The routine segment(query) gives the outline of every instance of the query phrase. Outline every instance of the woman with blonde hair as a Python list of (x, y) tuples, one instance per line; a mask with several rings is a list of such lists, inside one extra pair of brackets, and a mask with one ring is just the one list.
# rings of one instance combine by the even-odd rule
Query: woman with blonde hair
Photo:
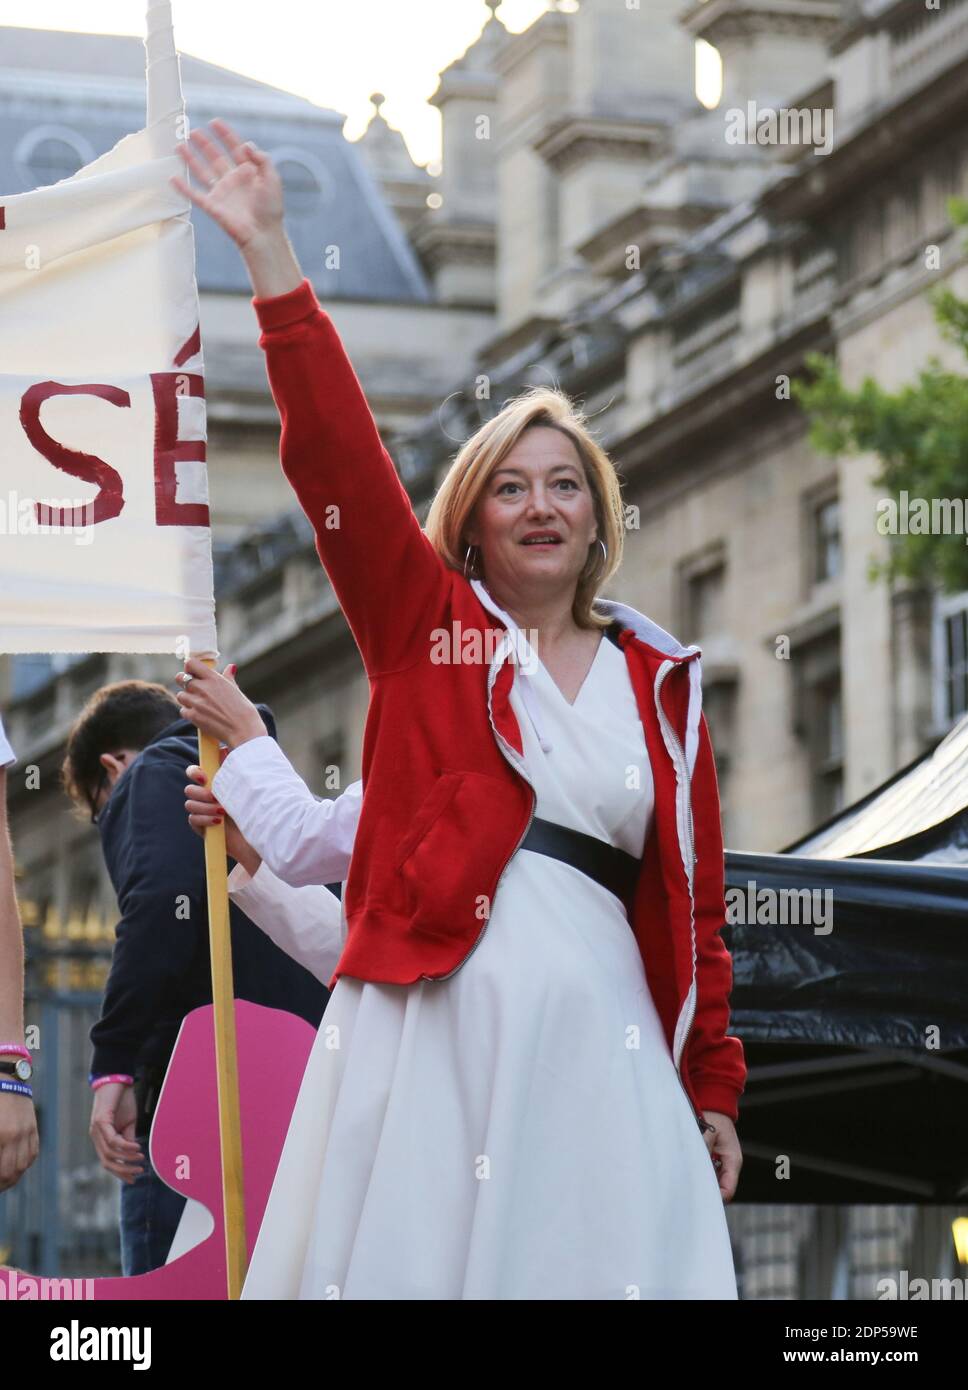
[[(236, 240), (250, 273), (270, 384), (281, 418), (281, 464), (315, 530), (318, 551), (360, 650), (371, 687), (363, 751), (363, 797), (344, 897), (346, 932), (322, 1026), (308, 1064), (245, 1286), (244, 1298), (509, 1299), (737, 1298), (724, 1204), (734, 1196), (741, 1160), (734, 1124), (746, 1075), (741, 1041), (727, 1034), (732, 963), (719, 932), (725, 920), (723, 848), (714, 760), (701, 705), (699, 655), (633, 608), (597, 597), (622, 558), (623, 518), (617, 474), (579, 411), (560, 391), (533, 389), (505, 405), (461, 447), (421, 528), (334, 326), (299, 267), (285, 233), (280, 179), (268, 156), (216, 121), (180, 149), (205, 192), (174, 182)], [(291, 864), (296, 882), (307, 848), (309, 793), (273, 740), (264, 736), (217, 674), (189, 660), (183, 710), (231, 749), (211, 788), (229, 814), (270, 796), (276, 865)]]

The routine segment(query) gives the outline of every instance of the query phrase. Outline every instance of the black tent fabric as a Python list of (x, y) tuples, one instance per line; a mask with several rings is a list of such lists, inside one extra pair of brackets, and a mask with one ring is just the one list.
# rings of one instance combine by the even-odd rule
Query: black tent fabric
[(968, 1048), (968, 868), (886, 861), (817, 861), (783, 855), (727, 854), (727, 901), (731, 923), (725, 935), (734, 957), (733, 1025), (746, 1040), (813, 1042), (923, 1049), (932, 1041), (945, 1048)]
[(968, 1197), (968, 718), (932, 752), (780, 854), (726, 853), (728, 925), (722, 931), (734, 964), (731, 1031), (743, 1038), (749, 1070), (738, 1126), (745, 1157), (737, 1201), (953, 1203)]

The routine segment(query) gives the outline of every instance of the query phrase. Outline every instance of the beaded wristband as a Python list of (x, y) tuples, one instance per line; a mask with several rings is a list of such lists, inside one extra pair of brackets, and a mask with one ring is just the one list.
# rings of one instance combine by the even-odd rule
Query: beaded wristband
[(11, 1043), (7, 1044), (0, 1044), (0, 1056), (8, 1056), (15, 1055), (23, 1058), (27, 1060), (32, 1060), (29, 1050), (22, 1044)]
[(30, 1085), (20, 1082), (13, 1082), (0, 1080), (0, 1093), (7, 1092), (23, 1095), (33, 1099), (33, 1091)]
[(92, 1073), (89, 1079), (89, 1084), (92, 1089), (97, 1089), (102, 1086), (111, 1083), (122, 1083), (132, 1085), (134, 1084), (134, 1078), (125, 1074), (110, 1074), (97, 1076)]

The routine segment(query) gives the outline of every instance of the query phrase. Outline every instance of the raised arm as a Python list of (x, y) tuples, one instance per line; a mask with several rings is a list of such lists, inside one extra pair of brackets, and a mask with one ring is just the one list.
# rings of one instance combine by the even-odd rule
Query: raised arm
[(177, 149), (207, 191), (201, 194), (179, 178), (172, 181), (236, 241), (250, 274), (270, 385), (281, 419), (280, 461), (315, 532), (318, 551), (371, 676), (408, 666), (421, 657), (441, 616), (447, 588), (444, 565), (421, 528), (399, 476), (383, 444), (358, 379), (331, 318), (320, 306), (309, 279), (304, 278), (285, 232), (281, 181), (268, 155), (243, 140), (223, 121), (213, 121), (210, 128), (222, 143), (198, 129)]

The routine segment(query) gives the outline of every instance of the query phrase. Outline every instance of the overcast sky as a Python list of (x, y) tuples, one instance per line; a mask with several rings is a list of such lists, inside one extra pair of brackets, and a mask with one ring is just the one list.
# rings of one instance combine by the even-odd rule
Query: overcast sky
[[(402, 131), (413, 159), (421, 165), (440, 158), (440, 114), (426, 102), (437, 84), (439, 73), (477, 38), (490, 12), (482, 0), (293, 0), (271, 0), (263, 6), (252, 0), (171, 0), (177, 48), (345, 113), (347, 139), (360, 137), (372, 113), (369, 94), (380, 90), (387, 98), (382, 112), (390, 125)], [(0, 0), (0, 24), (143, 36), (146, 0)], [(513, 33), (528, 27), (548, 6), (545, 0), (504, 0), (498, 16)]]

